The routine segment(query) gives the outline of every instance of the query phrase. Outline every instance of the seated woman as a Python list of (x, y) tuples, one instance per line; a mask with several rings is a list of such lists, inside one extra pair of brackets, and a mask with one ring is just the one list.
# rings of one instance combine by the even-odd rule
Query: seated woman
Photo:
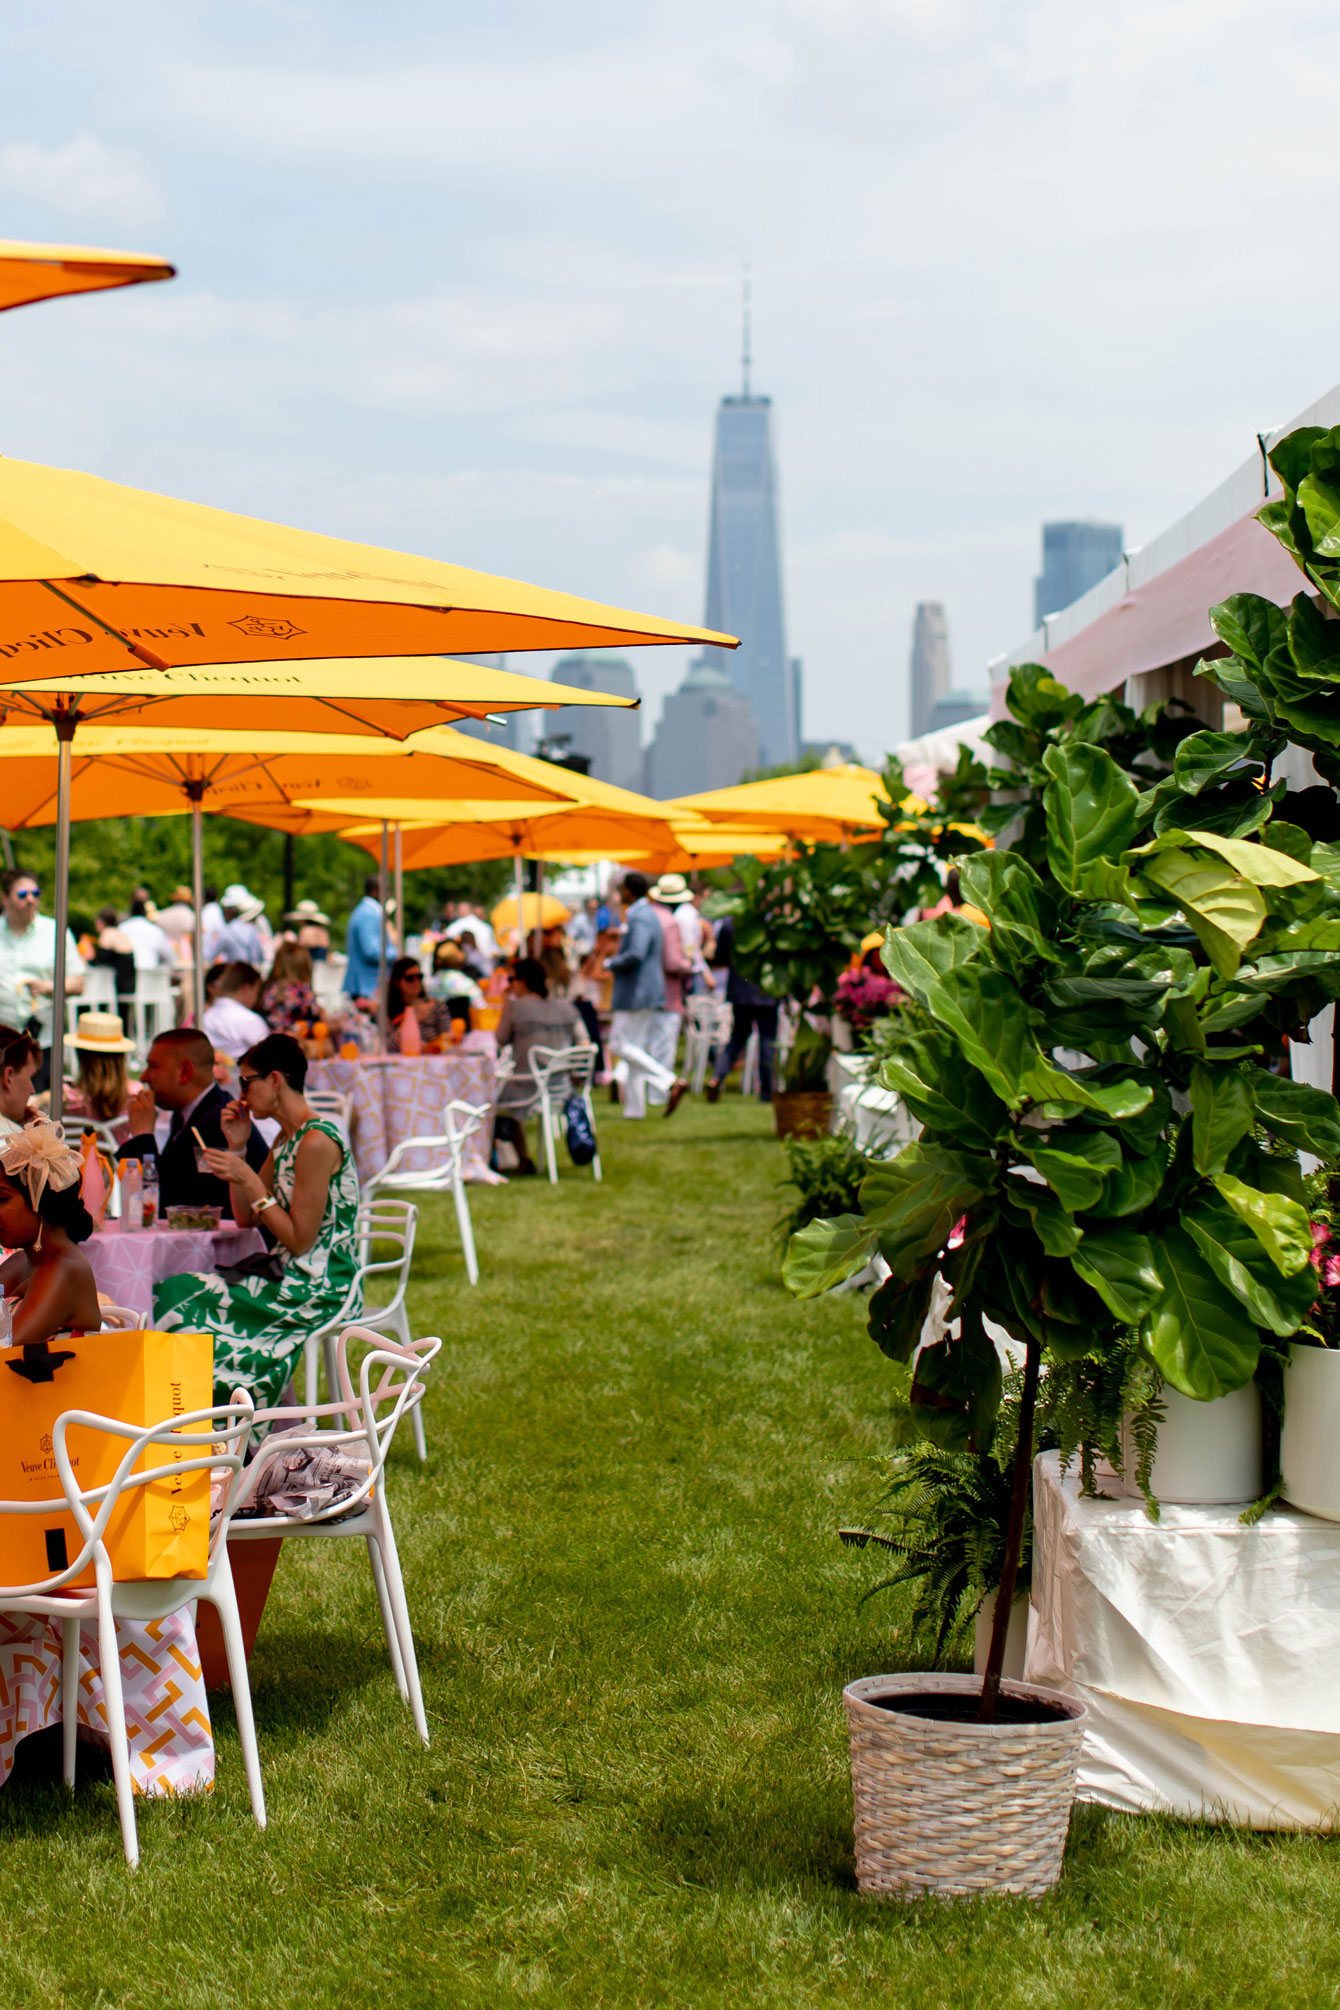
[(503, 1007), (496, 1035), (499, 1049), (511, 1045), (514, 1074), (502, 1083), (497, 1103), (497, 1114), (519, 1122), (522, 1165), (528, 1163), (523, 1128), (514, 1113), (530, 1104), (536, 1092), (530, 1056), (537, 1045), (559, 1050), (580, 1042), (585, 1037), (577, 1011), (570, 999), (549, 997), (546, 972), (537, 958), (521, 958), (513, 964), (508, 997)]
[(282, 941), (276, 945), (272, 967), (260, 997), (259, 1010), (273, 1032), (292, 1032), (299, 1023), (309, 1028), (324, 1017), (312, 988), (312, 959), (308, 950), (295, 941)]
[(399, 1052), (401, 1047), (400, 1019), (407, 1010), (413, 1010), (418, 1021), (421, 1047), (442, 1039), (451, 1029), (451, 1011), (445, 1000), (425, 998), (423, 972), (417, 960), (402, 956), (393, 963), (389, 976), (387, 994), (388, 1043), (390, 1051)]
[(79, 1194), (80, 1161), (64, 1140), (61, 1126), (39, 1118), (0, 1143), (0, 1242), (13, 1252), (0, 1267), (0, 1289), (13, 1308), (12, 1345), (33, 1345), (63, 1333), (98, 1333), (103, 1321), (91, 1266), (76, 1245), (92, 1234), (94, 1226)]
[[(215, 1399), (224, 1402), (236, 1387), (249, 1390), (259, 1408), (279, 1402), (307, 1334), (341, 1313), (356, 1273), (354, 1230), (359, 1191), (351, 1152), (333, 1124), (314, 1115), (303, 1095), (308, 1063), (301, 1047), (290, 1035), (276, 1034), (263, 1039), (240, 1058), (239, 1097), (222, 1111), (221, 1125), (230, 1150), (204, 1152), (210, 1173), (228, 1182), (234, 1217), (241, 1227), (263, 1222), (278, 1246), (258, 1274), (195, 1274), (169, 1278), (155, 1286), (155, 1324), (163, 1330), (204, 1330), (214, 1337)], [(258, 1174), (242, 1156), (255, 1118), (276, 1118), (281, 1136)]]
[(439, 942), (433, 953), (433, 965), (425, 987), (429, 997), (446, 1003), (453, 1017), (462, 1020), (468, 1027), (471, 1008), (483, 1008), (486, 1001), (480, 986), (465, 968), (465, 954), (456, 941), (449, 938)]
[(116, 1014), (89, 1011), (80, 1016), (72, 1045), (76, 1054), (79, 1072), (77, 1084), (65, 1088), (62, 1113), (69, 1118), (81, 1118), (116, 1126), (118, 1144), (128, 1135), (128, 1124), (121, 1122), (126, 1116), (130, 1090), (126, 1055), (134, 1051), (134, 1041), (124, 1036), (122, 1018)]

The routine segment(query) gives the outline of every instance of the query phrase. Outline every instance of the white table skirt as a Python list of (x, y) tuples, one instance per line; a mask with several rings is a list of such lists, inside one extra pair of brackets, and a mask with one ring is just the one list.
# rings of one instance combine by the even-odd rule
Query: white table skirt
[(1036, 1539), (1026, 1679), (1079, 1696), (1091, 1711), (1079, 1776), (1078, 1797), (1129, 1811), (1158, 1810), (1256, 1828), (1330, 1827), (1340, 1809), (1340, 1528), (1286, 1507), (1270, 1510), (1254, 1529), (1242, 1526), (1239, 1508), (1163, 1507), (1161, 1522), (1152, 1524), (1138, 1500), (1081, 1500), (1077, 1470), (1062, 1480), (1057, 1453), (1041, 1455), (1035, 1466)]
[(126, 1232), (113, 1226), (101, 1228), (81, 1246), (90, 1261), (98, 1291), (117, 1305), (141, 1314), (148, 1328), (152, 1324), (154, 1284), (171, 1276), (212, 1270), (222, 1264), (234, 1264), (265, 1246), (255, 1228), (241, 1229), (231, 1226), (217, 1230), (179, 1230), (157, 1225), (150, 1229)]

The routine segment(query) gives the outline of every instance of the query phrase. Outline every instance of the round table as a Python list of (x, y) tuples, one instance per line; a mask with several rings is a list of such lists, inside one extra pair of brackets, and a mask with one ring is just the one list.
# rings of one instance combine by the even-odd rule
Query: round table
[(116, 1305), (141, 1315), (149, 1328), (153, 1320), (153, 1285), (171, 1276), (207, 1271), (238, 1262), (266, 1246), (255, 1228), (239, 1229), (231, 1224), (216, 1230), (182, 1230), (160, 1225), (137, 1231), (125, 1231), (112, 1224), (99, 1229), (81, 1246), (90, 1263), (99, 1292)]
[[(395, 1146), (408, 1137), (441, 1133), (444, 1103), (455, 1098), (492, 1109), (497, 1097), (496, 1051), (484, 1048), (480, 1034), (481, 1047), (419, 1057), (367, 1056), (358, 1061), (338, 1059), (314, 1063), (308, 1071), (307, 1086), (312, 1090), (335, 1091), (351, 1097), (351, 1128), (355, 1162), (360, 1182), (365, 1183), (382, 1169)], [(490, 1143), (487, 1126), (467, 1142), (462, 1164), (466, 1180), (487, 1180)], [(410, 1153), (407, 1170), (424, 1171), (436, 1162), (432, 1152)]]

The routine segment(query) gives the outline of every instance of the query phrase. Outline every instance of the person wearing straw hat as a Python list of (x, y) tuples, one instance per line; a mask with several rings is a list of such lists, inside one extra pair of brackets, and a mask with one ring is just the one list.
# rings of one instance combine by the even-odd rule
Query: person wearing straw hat
[(225, 888), (221, 900), (223, 926), (205, 946), (206, 961), (212, 964), (219, 961), (248, 963), (259, 967), (267, 961), (263, 937), (257, 923), (265, 904), (251, 894), (243, 884), (235, 883)]
[(80, 1016), (72, 1044), (77, 1058), (78, 1080), (64, 1092), (63, 1114), (113, 1125), (125, 1117), (130, 1095), (127, 1056), (134, 1051), (134, 1041), (125, 1036), (122, 1018), (117, 1013), (90, 1011)]
[(298, 902), (295, 908), (283, 916), (285, 925), (293, 931), (297, 944), (308, 951), (314, 964), (328, 959), (330, 943), (330, 919), (313, 899), (305, 899)]

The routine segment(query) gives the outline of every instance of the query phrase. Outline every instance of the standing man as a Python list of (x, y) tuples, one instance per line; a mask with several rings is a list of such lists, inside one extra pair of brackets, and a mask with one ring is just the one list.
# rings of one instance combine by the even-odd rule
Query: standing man
[(751, 1031), (757, 1030), (759, 1038), (759, 1100), (771, 1102), (773, 1089), (772, 1066), (778, 1023), (778, 1004), (738, 973), (733, 964), (733, 919), (727, 915), (718, 928), (712, 966), (727, 971), (726, 997), (732, 1008), (732, 1029), (729, 1043), (719, 1051), (713, 1080), (706, 1085), (706, 1099), (715, 1104), (733, 1067), (743, 1053)]
[[(39, 913), (40, 889), (35, 876), (14, 867), (0, 876), (0, 1022), (30, 1032), (43, 1051), (34, 1084), (39, 1091), (49, 1086), (55, 944), (55, 921)], [(65, 954), (67, 996), (79, 995), (85, 987), (85, 967), (72, 935), (67, 928)]]
[(176, 967), (177, 955), (172, 941), (161, 924), (148, 915), (148, 895), (141, 888), (134, 896), (129, 916), (121, 926), (121, 931), (131, 942), (136, 971)]
[(347, 960), (344, 986), (345, 994), (354, 999), (370, 999), (375, 996), (380, 974), (383, 939), (386, 923), (379, 899), (380, 878), (371, 874), (365, 881), (365, 894), (350, 913), (345, 944)]
[(207, 951), (207, 962), (245, 962), (264, 969), (267, 962), (265, 943), (256, 921), (263, 912), (264, 903), (251, 895), (244, 885), (235, 883), (224, 890), (221, 902), (223, 926), (216, 934)]
[[(662, 965), (666, 991), (665, 1007), (657, 1014), (656, 1027), (648, 1049), (674, 1078), (687, 982), (693, 971), (692, 959), (686, 953), (678, 916), (686, 903), (692, 908), (692, 900), (683, 875), (663, 874), (651, 889), (649, 896), (662, 931), (663, 943)], [(648, 1100), (658, 1104), (666, 1099), (664, 1091), (654, 1085), (649, 1091)]]
[(656, 1042), (658, 1017), (666, 1011), (665, 938), (656, 910), (648, 898), (649, 881), (641, 874), (628, 873), (624, 880), (625, 931), (617, 952), (606, 959), (606, 966), (614, 975), (609, 1047), (624, 1064), (628, 1072), (623, 1095), (623, 1116), (635, 1121), (645, 1117), (648, 1083), (660, 1090), (666, 1100), (665, 1116), (672, 1116), (688, 1086), (650, 1050)]

